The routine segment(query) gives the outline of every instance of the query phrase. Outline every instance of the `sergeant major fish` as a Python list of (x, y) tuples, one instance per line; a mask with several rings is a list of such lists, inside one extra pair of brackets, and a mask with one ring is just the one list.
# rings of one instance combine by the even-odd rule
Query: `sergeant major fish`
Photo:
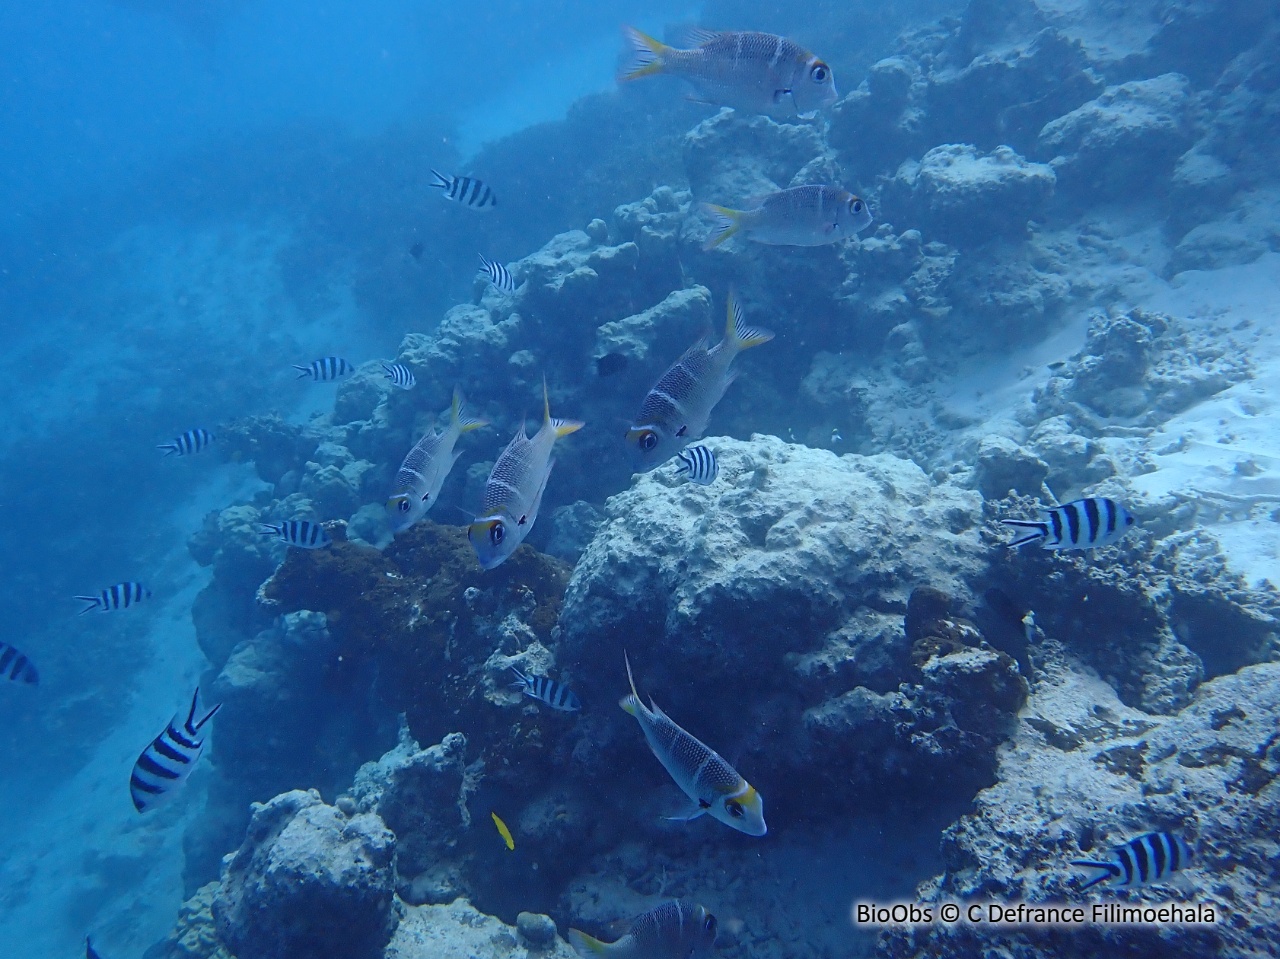
[(470, 208), (480, 210), (491, 209), (497, 205), (496, 196), (490, 187), (480, 180), (464, 176), (447, 176), (432, 169), (435, 181), (431, 186), (441, 189), (447, 198)]
[(576, 929), (569, 929), (566, 939), (582, 959), (692, 959), (710, 954), (715, 942), (718, 926), (716, 918), (703, 907), (686, 900), (673, 900), (664, 903), (634, 919), (627, 934), (612, 943), (605, 943)]
[(574, 712), (581, 710), (581, 702), (576, 694), (567, 686), (543, 676), (536, 676), (524, 673), (515, 666), (509, 667), (519, 680), (511, 685), (511, 688), (521, 690), (523, 694), (540, 701), (559, 711)]
[(714, 454), (709, 448), (703, 445), (695, 445), (676, 453), (680, 464), (677, 471), (688, 476), (689, 480), (697, 485), (710, 486), (718, 476), (718, 464)]
[(648, 471), (664, 462), (690, 442), (703, 435), (713, 409), (738, 374), (729, 367), (742, 350), (767, 342), (774, 337), (771, 331), (743, 326), (743, 313), (733, 293), (728, 296), (725, 337), (716, 346), (708, 348), (705, 336), (687, 350), (679, 360), (666, 371), (649, 392), (625, 438), (636, 456), (640, 471)]
[(37, 670), (26, 655), (8, 643), (0, 641), (0, 678), (29, 685), (38, 685), (39, 678)]
[(1072, 865), (1101, 870), (1100, 874), (1079, 888), (1081, 893), (1103, 882), (1119, 888), (1130, 888), (1167, 879), (1190, 863), (1192, 854), (1186, 843), (1179, 837), (1167, 832), (1151, 832), (1138, 837), (1114, 849), (1112, 859), (1106, 861), (1092, 860), (1073, 860)]
[(1043, 510), (1045, 521), (1000, 520), (1003, 524), (1033, 531), (1005, 545), (1011, 548), (1037, 541), (1046, 549), (1083, 549), (1107, 546), (1117, 543), (1136, 523), (1136, 518), (1122, 506), (1111, 499), (1100, 497), (1089, 497)]
[(676, 783), (697, 806), (687, 815), (671, 818), (691, 820), (706, 813), (732, 828), (751, 836), (764, 836), (767, 830), (763, 815), (763, 801), (757, 791), (721, 756), (674, 723), (651, 699), (649, 708), (643, 704), (636, 689), (629, 662), (624, 653), (631, 693), (620, 701), (620, 706), (637, 720), (651, 750)]
[(528, 438), (523, 422), (520, 429), (497, 459), (486, 482), (482, 500), (481, 514), (469, 525), (468, 538), (483, 568), (489, 570), (495, 568), (511, 555), (527, 535), (535, 522), (548, 479), (554, 464), (551, 453), (557, 439), (581, 429), (584, 423), (580, 421), (552, 419), (550, 412), (546, 384), (544, 379), (544, 423), (534, 437)]
[(434, 504), (449, 473), (461, 453), (453, 450), (460, 435), (488, 425), (488, 421), (463, 415), (464, 400), (461, 391), (455, 388), (449, 413), (449, 425), (443, 430), (433, 429), (422, 437), (406, 456), (397, 474), (393, 492), (386, 502), (388, 516), (395, 533), (403, 532), (421, 520)]
[(703, 244), (706, 250), (713, 249), (740, 231), (750, 239), (764, 244), (812, 247), (830, 244), (853, 237), (872, 223), (872, 217), (865, 200), (838, 187), (823, 185), (807, 185), (782, 190), (753, 199), (749, 209), (738, 210), (712, 204), (701, 204), (701, 209), (711, 215), (717, 224), (717, 231)]
[(124, 582), (105, 588), (96, 596), (81, 595), (73, 597), (88, 604), (85, 608), (80, 611), (81, 615), (95, 610), (104, 612), (126, 608), (151, 597), (152, 593), (148, 588), (137, 582)]
[(384, 374), (394, 386), (404, 390), (411, 390), (416, 384), (416, 378), (411, 369), (400, 363), (384, 363), (382, 365)]
[(478, 272), (482, 275), (487, 277), (490, 284), (503, 292), (512, 293), (516, 290), (517, 284), (510, 272), (503, 264), (490, 260), (480, 253), (482, 265)]
[(784, 117), (814, 117), (819, 109), (833, 104), (838, 97), (830, 65), (788, 39), (768, 33), (695, 30), (688, 35), (693, 49), (680, 49), (667, 45), (629, 26), (625, 31), (632, 48), (632, 58), (618, 77), (623, 82), (657, 74), (676, 76), (692, 85), (695, 99), (709, 104), (731, 107), (744, 112)]
[(321, 524), (304, 520), (291, 520), (275, 524), (259, 524), (259, 532), (263, 535), (273, 536), (282, 540), (289, 545), (304, 549), (322, 549), (332, 545), (333, 540)]
[(326, 382), (335, 380), (353, 372), (356, 368), (343, 358), (331, 356), (315, 360), (311, 364), (304, 366), (295, 364), (293, 368), (299, 371), (297, 379), (311, 378), (317, 382)]
[(221, 708), (221, 703), (215, 706), (197, 721), (196, 714), (199, 708), (199, 691), (197, 687), (185, 722), (179, 723), (179, 714), (175, 715), (164, 730), (146, 748), (137, 759), (130, 778), (130, 791), (133, 804), (139, 813), (152, 808), (172, 793), (189, 775), (202, 750), (204, 741), (199, 732)]

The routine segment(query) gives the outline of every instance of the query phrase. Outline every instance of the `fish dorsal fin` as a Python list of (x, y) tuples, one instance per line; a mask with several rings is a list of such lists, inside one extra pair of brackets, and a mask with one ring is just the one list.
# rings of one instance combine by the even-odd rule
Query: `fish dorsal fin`
[(693, 25), (686, 25), (675, 31), (672, 37), (672, 42), (676, 47), (688, 49), (702, 46), (718, 38), (722, 34), (718, 31)]

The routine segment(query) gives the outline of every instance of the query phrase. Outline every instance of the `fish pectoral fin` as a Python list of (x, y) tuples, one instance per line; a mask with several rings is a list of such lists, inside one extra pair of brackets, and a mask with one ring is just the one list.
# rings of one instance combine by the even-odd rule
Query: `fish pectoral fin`
[(682, 814), (663, 817), (668, 821), (681, 821), (686, 822), (691, 821), (705, 814), (710, 809), (710, 804), (700, 799), (697, 804), (692, 807)]
[(793, 91), (789, 88), (774, 89), (773, 98), (775, 104), (780, 103), (787, 97), (792, 95)]

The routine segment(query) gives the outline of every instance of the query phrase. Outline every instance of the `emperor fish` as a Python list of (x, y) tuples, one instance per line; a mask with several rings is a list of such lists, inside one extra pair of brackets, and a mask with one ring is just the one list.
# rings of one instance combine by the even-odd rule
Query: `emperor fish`
[(628, 933), (613, 943), (605, 943), (576, 929), (569, 929), (567, 941), (583, 959), (602, 957), (609, 959), (692, 959), (710, 954), (715, 942), (718, 925), (716, 918), (703, 907), (686, 900), (671, 900), (633, 919)]
[(636, 689), (629, 662), (624, 653), (631, 693), (620, 701), (620, 707), (637, 719), (651, 750), (686, 795), (696, 803), (696, 808), (685, 816), (671, 818), (691, 820), (705, 813), (739, 831), (752, 836), (764, 836), (767, 830), (763, 815), (763, 801), (757, 791), (721, 756), (673, 722), (651, 699), (649, 708), (643, 704)]
[(468, 538), (483, 568), (489, 570), (495, 568), (511, 555), (527, 535), (535, 522), (548, 479), (554, 464), (551, 453), (557, 439), (581, 429), (584, 423), (580, 421), (553, 419), (550, 413), (546, 384), (544, 379), (544, 423), (534, 437), (528, 438), (524, 424), (499, 456), (486, 482), (482, 500), (481, 513), (469, 527)]
[(663, 43), (629, 26), (625, 31), (632, 48), (632, 57), (618, 77), (623, 82), (657, 74), (676, 76), (692, 85), (695, 100), (752, 113), (784, 117), (814, 117), (819, 109), (831, 105), (839, 98), (830, 65), (787, 38), (767, 33), (695, 30), (687, 36), (694, 48), (682, 50)]
[(1072, 865), (1100, 870), (1100, 874), (1082, 886), (1079, 891), (1083, 892), (1101, 883), (1108, 883), (1115, 887), (1128, 888), (1167, 880), (1190, 863), (1193, 854), (1183, 839), (1168, 832), (1152, 832), (1138, 837), (1116, 848), (1110, 860), (1073, 860)]
[(742, 350), (770, 341), (774, 334), (768, 330), (743, 326), (743, 312), (734, 294), (729, 293), (725, 336), (716, 346), (708, 348), (705, 336), (687, 350), (660, 378), (647, 395), (625, 439), (637, 455), (640, 471), (648, 471), (663, 463), (693, 440), (703, 435), (713, 409), (738, 374), (729, 367)]
[(701, 208), (716, 220), (718, 230), (703, 244), (706, 251), (715, 248), (739, 231), (751, 239), (764, 244), (812, 247), (831, 244), (853, 237), (872, 223), (872, 217), (865, 200), (841, 188), (825, 185), (807, 185), (781, 190), (752, 200), (750, 209), (738, 210), (712, 204), (701, 204)]
[(386, 509), (394, 532), (399, 533), (409, 529), (423, 518), (434, 503), (448, 475), (460, 454), (454, 451), (455, 444), (462, 434), (488, 425), (488, 421), (463, 415), (464, 399), (460, 390), (455, 388), (449, 413), (449, 425), (443, 430), (433, 429), (421, 438), (406, 456), (397, 474), (393, 491), (386, 503)]
[(1045, 521), (1000, 520), (1005, 525), (1031, 531), (1006, 545), (1011, 548), (1038, 541), (1044, 549), (1086, 549), (1113, 545), (1121, 540), (1136, 523), (1135, 517), (1121, 505), (1110, 499), (1101, 497), (1091, 497), (1069, 502), (1043, 511)]

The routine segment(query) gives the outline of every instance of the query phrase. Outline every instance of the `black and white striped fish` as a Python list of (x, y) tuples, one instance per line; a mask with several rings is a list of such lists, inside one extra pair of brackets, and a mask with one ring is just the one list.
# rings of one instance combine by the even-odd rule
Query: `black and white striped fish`
[(134, 582), (123, 582), (104, 589), (96, 596), (80, 595), (73, 597), (88, 604), (81, 614), (96, 610), (104, 612), (126, 608), (152, 596), (151, 591), (140, 583)]
[(197, 687), (186, 721), (179, 724), (180, 714), (176, 714), (164, 730), (142, 752), (135, 763), (130, 780), (130, 791), (133, 803), (138, 812), (143, 812), (155, 806), (170, 795), (189, 775), (202, 750), (204, 741), (199, 731), (221, 709), (221, 703), (215, 706), (199, 720), (195, 718), (199, 707), (199, 691)]
[(699, 485), (710, 486), (718, 476), (718, 464), (713, 451), (703, 445), (695, 445), (676, 453), (680, 464), (677, 469), (677, 473), (685, 473), (691, 482)]
[(31, 685), (38, 685), (39, 678), (38, 673), (31, 661), (20, 651), (8, 643), (0, 641), (0, 679)]
[(533, 676), (524, 673), (513, 665), (511, 669), (518, 678), (518, 682), (512, 684), (511, 688), (521, 690), (525, 695), (538, 700), (559, 711), (574, 712), (581, 710), (582, 706), (578, 696), (567, 686), (543, 676)]
[(1073, 860), (1072, 865), (1100, 870), (1102, 872), (1080, 888), (1081, 893), (1101, 883), (1107, 883), (1118, 888), (1130, 888), (1165, 880), (1188, 865), (1192, 858), (1192, 852), (1181, 838), (1170, 833), (1161, 831), (1144, 834), (1114, 849), (1112, 858), (1108, 861), (1090, 860)]
[(186, 431), (169, 443), (156, 445), (158, 449), (166, 451), (165, 456), (176, 454), (180, 456), (188, 455), (202, 451), (215, 439), (214, 434), (203, 428), (194, 428)]
[(446, 176), (433, 169), (431, 172), (436, 180), (432, 186), (443, 190), (446, 197), (474, 209), (488, 209), (497, 205), (496, 196), (490, 187), (478, 179), (462, 176)]
[(330, 546), (333, 541), (325, 529), (320, 524), (304, 520), (292, 520), (276, 524), (260, 524), (259, 532), (264, 535), (272, 535), (293, 546), (305, 549), (320, 549)]
[(504, 265), (490, 260), (480, 253), (483, 266), (478, 272), (488, 277), (490, 283), (503, 292), (512, 293), (516, 290), (517, 284), (508, 269)]
[(1044, 510), (1045, 520), (1040, 522), (1011, 520), (1001, 520), (1006, 525), (1032, 531), (1006, 545), (1011, 548), (1040, 540), (1044, 549), (1084, 549), (1114, 545), (1137, 523), (1135, 517), (1115, 501), (1101, 497), (1088, 497)]
[(311, 378), (318, 382), (332, 381), (353, 372), (355, 367), (343, 358), (331, 356), (315, 360), (311, 364), (304, 366), (295, 364), (293, 368), (300, 371), (297, 379)]
[(396, 387), (406, 390), (412, 389), (416, 384), (416, 377), (410, 369), (403, 364), (397, 363), (392, 364), (384, 363), (382, 365), (385, 374)]

